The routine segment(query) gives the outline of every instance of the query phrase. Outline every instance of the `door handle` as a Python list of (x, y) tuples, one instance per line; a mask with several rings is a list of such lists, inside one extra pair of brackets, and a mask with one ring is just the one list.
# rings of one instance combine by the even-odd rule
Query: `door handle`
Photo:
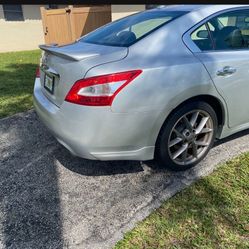
[(216, 74), (219, 76), (223, 76), (230, 75), (236, 72), (236, 69), (232, 67), (228, 66), (223, 67), (222, 69), (218, 70)]

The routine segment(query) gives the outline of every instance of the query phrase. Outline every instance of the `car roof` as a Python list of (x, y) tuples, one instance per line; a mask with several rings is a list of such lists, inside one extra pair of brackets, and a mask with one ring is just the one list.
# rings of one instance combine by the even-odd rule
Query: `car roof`
[(155, 9), (159, 10), (159, 9), (163, 11), (163, 10), (178, 11), (188, 11), (188, 12), (200, 9), (200, 8), (204, 8), (208, 6), (211, 6), (209, 5), (201, 5), (195, 4), (197, 5), (193, 4), (194, 5), (187, 4), (185, 4), (180, 5), (171, 5), (161, 6)]
[(220, 10), (232, 8), (236, 7), (240, 7), (245, 6), (243, 7), (249, 6), (249, 5), (231, 5), (233, 4), (227, 5), (223, 4), (225, 5), (220, 4), (218, 5), (212, 4), (214, 5), (208, 4), (182, 4), (180, 5), (163, 5), (151, 10), (160, 11), (182, 11), (191, 12), (201, 10), (209, 9), (209, 10), (213, 9), (217, 11), (218, 9)]

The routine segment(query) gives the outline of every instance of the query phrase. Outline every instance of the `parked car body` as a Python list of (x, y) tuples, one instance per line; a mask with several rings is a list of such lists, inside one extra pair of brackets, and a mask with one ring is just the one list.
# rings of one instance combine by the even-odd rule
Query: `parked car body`
[(247, 81), (249, 61), (248, 39), (249, 35), (249, 7), (244, 5), (179, 5), (145, 11), (108, 24), (86, 35), (73, 44), (60, 47), (42, 45), (43, 55), (41, 59), (40, 76), (36, 78), (34, 90), (34, 106), (40, 118), (61, 144), (75, 155), (85, 158), (97, 160), (148, 160), (156, 158), (164, 165), (174, 170), (182, 170), (192, 167), (204, 158), (213, 144), (215, 138), (222, 138), (249, 127), (249, 85)]

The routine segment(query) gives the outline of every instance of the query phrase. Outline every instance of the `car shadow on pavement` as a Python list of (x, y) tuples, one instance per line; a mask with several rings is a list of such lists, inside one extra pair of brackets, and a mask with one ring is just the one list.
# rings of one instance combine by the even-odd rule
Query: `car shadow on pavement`
[(61, 165), (69, 170), (82, 175), (91, 176), (97, 176), (123, 174), (135, 173), (142, 172), (143, 168), (139, 161), (101, 161), (89, 160), (74, 156), (66, 149), (60, 144), (54, 153), (54, 157), (59, 161)]
[(61, 211), (57, 169), (49, 155), (50, 151), (55, 147), (56, 142), (54, 138), (48, 134), (44, 127), (37, 120), (36, 116), (32, 111), (26, 114), (1, 120), (0, 127), (0, 205), (0, 248), (54, 248), (58, 249), (63, 248), (62, 225)]

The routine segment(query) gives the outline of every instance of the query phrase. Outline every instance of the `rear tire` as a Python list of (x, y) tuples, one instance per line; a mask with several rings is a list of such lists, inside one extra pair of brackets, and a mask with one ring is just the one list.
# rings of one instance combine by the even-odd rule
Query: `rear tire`
[(199, 101), (191, 102), (177, 108), (166, 120), (159, 134), (156, 145), (155, 157), (159, 164), (174, 171), (180, 171), (188, 169), (199, 163), (207, 154), (213, 145), (217, 128), (217, 117), (215, 112), (211, 106), (205, 102)]

